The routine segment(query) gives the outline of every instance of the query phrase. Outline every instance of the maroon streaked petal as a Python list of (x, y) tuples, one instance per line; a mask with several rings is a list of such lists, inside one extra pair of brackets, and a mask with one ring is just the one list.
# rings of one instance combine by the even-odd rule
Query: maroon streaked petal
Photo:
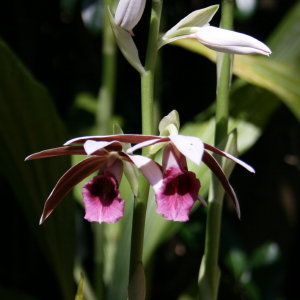
[(41, 151), (30, 155), (25, 158), (25, 161), (35, 159), (51, 157), (57, 156), (68, 155), (86, 155), (86, 154), (82, 146), (64, 146), (62, 147), (54, 148)]
[(165, 137), (154, 136), (150, 135), (130, 134), (121, 134), (119, 135), (96, 136), (85, 136), (72, 139), (66, 142), (64, 145), (77, 144), (82, 144), (86, 141), (88, 140), (101, 141), (117, 141), (125, 143), (135, 144), (144, 142), (145, 141), (164, 138)]
[(58, 205), (71, 189), (85, 178), (102, 167), (106, 162), (104, 158), (95, 156), (96, 157), (90, 157), (80, 162), (72, 167), (61, 177), (48, 197), (45, 203), (42, 215), (40, 221), (41, 225), (45, 220), (52, 212)]
[(210, 168), (220, 181), (223, 187), (226, 192), (230, 197), (233, 200), (236, 211), (239, 218), (240, 218), (240, 208), (238, 200), (234, 190), (230, 184), (223, 171), (220, 165), (219, 164), (212, 155), (205, 151), (204, 152), (202, 161)]
[(226, 152), (224, 152), (217, 148), (211, 145), (204, 143), (204, 145), (205, 149), (209, 150), (215, 153), (230, 159), (242, 166), (250, 172), (255, 173), (255, 170), (249, 165), (241, 160)]

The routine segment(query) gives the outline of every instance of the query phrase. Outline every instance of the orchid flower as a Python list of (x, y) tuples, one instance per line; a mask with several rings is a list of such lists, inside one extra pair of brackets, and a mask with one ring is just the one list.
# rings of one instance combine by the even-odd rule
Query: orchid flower
[(248, 35), (234, 31), (224, 29), (208, 25), (199, 28), (196, 32), (188, 35), (185, 37), (188, 38), (197, 39), (201, 43), (207, 47), (213, 50), (220, 52), (236, 54), (260, 54), (268, 56), (271, 54), (271, 50), (262, 42)]
[(95, 141), (92, 137), (85, 137), (73, 139), (65, 143), (63, 147), (49, 149), (29, 155), (25, 160), (30, 160), (34, 159), (66, 155), (89, 155), (90, 157), (86, 158), (72, 167), (61, 177), (48, 197), (45, 203), (42, 215), (40, 221), (41, 225), (45, 220), (59, 204), (72, 188), (94, 172), (99, 171), (99, 174), (87, 183), (83, 188), (83, 201), (85, 208), (85, 219), (91, 222), (100, 222), (115, 223), (123, 216), (125, 202), (120, 196), (118, 188), (123, 172), (123, 161), (134, 163), (139, 161), (140, 156), (135, 157), (133, 162), (130, 158), (136, 155), (129, 155), (122, 151), (122, 143), (139, 143), (153, 138), (152, 136), (130, 135), (114, 135), (110, 136), (97, 136)]
[(248, 35), (241, 33), (216, 27), (210, 25), (209, 23), (217, 11), (219, 7), (218, 5), (213, 5), (206, 8), (197, 10), (189, 14), (164, 34), (160, 39), (158, 46), (158, 49), (164, 45), (183, 38), (195, 39), (205, 46), (213, 50), (220, 52), (236, 54), (260, 54), (269, 56), (271, 54), (271, 50), (262, 42)]
[[(251, 172), (255, 172), (253, 168), (239, 159), (208, 144), (204, 143), (198, 138), (189, 136), (177, 135), (171, 135), (167, 137), (156, 137), (155, 139), (146, 141), (129, 148), (126, 152), (131, 153), (138, 149), (158, 143), (165, 142), (169, 142), (164, 148), (162, 168), (156, 163), (146, 158), (139, 159), (139, 161), (135, 161), (135, 165), (139, 167), (154, 189), (157, 203), (157, 212), (163, 215), (164, 219), (178, 221), (184, 221), (188, 220), (191, 209), (197, 199), (201, 200), (198, 195), (200, 184), (194, 173), (187, 171), (186, 158), (188, 158), (198, 166), (202, 160), (214, 173), (220, 181), (224, 189), (233, 201), (239, 218), (240, 216), (240, 207), (235, 193), (220, 165), (215, 159), (207, 150), (223, 156), (230, 159), (239, 164)], [(131, 158), (134, 162), (135, 157)]]

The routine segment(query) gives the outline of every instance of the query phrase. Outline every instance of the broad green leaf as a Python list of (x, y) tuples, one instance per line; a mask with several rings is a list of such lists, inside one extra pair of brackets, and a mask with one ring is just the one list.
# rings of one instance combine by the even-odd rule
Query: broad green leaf
[(115, 242), (117, 243), (115, 255), (113, 261), (110, 262), (113, 268), (112, 273), (112, 278), (108, 284), (107, 293), (107, 299), (110, 300), (120, 299), (121, 300), (127, 300), (128, 287), (129, 273), (130, 251), (131, 240), (132, 220), (134, 204), (133, 194), (132, 193), (128, 182), (124, 176), (121, 182), (120, 191), (123, 199), (125, 199), (126, 203), (124, 217), (116, 224), (119, 224), (119, 233), (117, 237), (115, 237)]
[(62, 290), (62, 299), (73, 299), (73, 257), (74, 235), (73, 212), (73, 203), (70, 199), (66, 199), (43, 226), (38, 225), (44, 202), (56, 182), (71, 164), (68, 158), (57, 158), (28, 162), (24, 162), (25, 157), (34, 152), (59, 145), (65, 140), (65, 129), (56, 112), (46, 89), (36, 81), (1, 39), (0, 41), (0, 63), (1, 67), (0, 80), (0, 167), (1, 175), (10, 185), (18, 205), (44, 254), (47, 261), (53, 269)]
[[(280, 98), (295, 115), (300, 121), (300, 69), (282, 62), (275, 61), (270, 58), (255, 56), (246, 56), (236, 55), (234, 59), (233, 69), (233, 73), (239, 77), (252, 84), (266, 89), (273, 93)], [(216, 60), (216, 52), (206, 48), (195, 40), (187, 39), (182, 39), (173, 43), (176, 45), (205, 56), (215, 62)]]
[(277, 28), (273, 32), (268, 40), (268, 44), (273, 52), (271, 57), (275, 60), (289, 64), (291, 66), (300, 66), (300, 60), (299, 56), (300, 48), (300, 3), (298, 0), (284, 18)]
[(137, 266), (132, 278), (129, 283), (128, 291), (128, 295), (130, 300), (141, 300), (145, 299), (146, 295), (146, 282), (144, 268), (142, 263), (140, 262)]

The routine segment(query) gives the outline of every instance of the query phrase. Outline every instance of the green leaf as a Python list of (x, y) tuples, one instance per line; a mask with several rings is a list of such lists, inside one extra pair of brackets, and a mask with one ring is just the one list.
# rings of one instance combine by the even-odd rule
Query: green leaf
[(128, 183), (125, 177), (121, 182), (120, 190), (122, 197), (126, 202), (124, 217), (118, 222), (120, 230), (118, 237), (115, 237), (116, 244), (116, 252), (113, 261), (111, 261), (113, 270), (112, 278), (108, 284), (107, 293), (107, 300), (123, 299), (127, 299), (128, 290), (129, 272), (130, 252), (131, 242), (132, 219), (133, 215), (134, 201), (132, 193)]
[[(252, 84), (268, 90), (280, 98), (295, 115), (300, 121), (300, 69), (289, 65), (283, 62), (276, 61), (270, 58), (255, 56), (246, 56), (236, 55), (234, 59), (233, 73), (239, 77)], [(196, 41), (189, 39), (182, 39), (174, 42), (174, 44), (189, 50), (205, 56), (216, 63), (216, 54), (213, 50), (208, 49)]]
[(75, 102), (75, 106), (80, 109), (84, 110), (92, 114), (94, 114), (97, 108), (97, 99), (93, 96), (91, 94), (85, 93), (81, 93), (77, 95), (76, 94)]
[(82, 272), (81, 275), (80, 279), (78, 283), (77, 292), (75, 298), (75, 300), (84, 300), (84, 294), (83, 290), (84, 284), (84, 277)]
[(234, 249), (230, 250), (227, 257), (225, 258), (225, 262), (227, 266), (231, 271), (235, 277), (236, 280), (240, 281), (241, 278), (243, 274), (249, 270), (249, 266), (248, 259), (246, 255), (242, 250), (238, 249)]
[(129, 63), (140, 73), (144, 73), (146, 71), (145, 70), (140, 60), (138, 50), (129, 32), (125, 30), (116, 24), (115, 25), (114, 19), (110, 11), (109, 12), (109, 16), (112, 28), (115, 35), (116, 41), (118, 45), (120, 50)]
[(268, 44), (273, 52), (271, 58), (277, 61), (284, 62), (292, 66), (294, 65), (299, 66), (300, 40), (299, 27), (300, 29), (300, 3), (298, 0), (295, 4), (286, 15), (278, 26), (271, 35), (271, 36), (268, 40)]
[(0, 165), (1, 176), (6, 179), (9, 184), (29, 226), (50, 265), (53, 269), (62, 291), (62, 299), (73, 299), (73, 254), (74, 238), (73, 205), (72, 201), (66, 199), (43, 226), (39, 227), (38, 223), (44, 202), (60, 175), (70, 166), (69, 158), (59, 158), (29, 162), (24, 162), (25, 156), (37, 151), (62, 144), (65, 139), (65, 129), (58, 116), (46, 89), (36, 81), (1, 39), (0, 41), (0, 63), (1, 67), (0, 80)]
[(279, 247), (276, 243), (272, 242), (270, 242), (262, 245), (256, 249), (255, 250), (250, 259), (250, 263), (252, 268), (256, 268), (261, 267), (275, 263), (279, 259), (280, 255), (280, 251)]
[(137, 266), (135, 271), (129, 284), (128, 292), (129, 298), (131, 300), (144, 300), (146, 295), (146, 283), (144, 269), (144, 268), (141, 262)]

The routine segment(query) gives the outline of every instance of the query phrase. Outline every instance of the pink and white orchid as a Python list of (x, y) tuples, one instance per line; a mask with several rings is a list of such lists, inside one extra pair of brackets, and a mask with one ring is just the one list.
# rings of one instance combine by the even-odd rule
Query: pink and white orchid
[[(187, 221), (188, 217), (193, 205), (197, 199), (201, 200), (198, 195), (200, 187), (200, 183), (195, 174), (187, 170), (186, 160), (185, 157), (189, 158), (192, 162), (199, 165), (202, 160), (214, 173), (220, 181), (224, 189), (233, 201), (238, 215), (240, 218), (240, 207), (235, 193), (218, 162), (215, 159), (207, 150), (226, 157), (236, 162), (251, 172), (255, 172), (253, 168), (244, 162), (231, 155), (203, 142), (199, 138), (179, 135), (171, 135), (168, 137), (160, 137), (140, 143), (127, 150), (128, 154), (138, 149), (158, 143), (167, 141), (170, 143), (164, 148), (162, 168), (156, 163), (147, 158), (139, 158), (139, 161), (135, 161), (136, 166), (138, 166), (153, 187), (155, 192), (157, 204), (157, 212), (162, 214), (165, 219), (177, 221)], [(133, 161), (137, 158), (134, 156)]]
[[(85, 208), (85, 217), (88, 221), (115, 223), (124, 215), (125, 202), (120, 196), (118, 188), (123, 172), (123, 161), (132, 163), (141, 170), (143, 174), (154, 188), (157, 204), (157, 212), (163, 215), (164, 219), (178, 221), (187, 221), (192, 207), (197, 199), (204, 202), (199, 195), (200, 183), (193, 172), (188, 171), (186, 157), (199, 166), (202, 160), (214, 173), (222, 184), (224, 189), (233, 201), (238, 215), (240, 217), (240, 210), (238, 201), (234, 191), (219, 164), (207, 150), (226, 157), (241, 165), (249, 171), (254, 172), (253, 168), (239, 159), (208, 144), (202, 142), (199, 138), (181, 135), (159, 136), (127, 134), (105, 136), (88, 136), (76, 138), (68, 141), (61, 147), (45, 150), (28, 156), (26, 160), (65, 155), (88, 155), (89, 157), (70, 168), (59, 180), (45, 202), (44, 209), (40, 221), (41, 225), (72, 188), (87, 177), (97, 171), (99, 174), (83, 186), (83, 200)], [(132, 155), (133, 151), (158, 143), (167, 143), (164, 148), (162, 166), (149, 158), (139, 155)], [(122, 143), (137, 144), (124, 152)]]
[[(112, 136), (97, 136), (96, 140), (91, 137), (87, 137), (77, 138), (69, 141), (62, 147), (45, 150), (28, 156), (25, 160), (30, 160), (34, 159), (66, 155), (88, 155), (90, 156), (72, 167), (61, 177), (48, 197), (45, 203), (42, 215), (40, 221), (41, 225), (45, 220), (59, 204), (72, 188), (97, 170), (99, 174), (86, 184), (83, 189), (83, 200), (85, 208), (85, 219), (91, 222), (100, 222), (115, 223), (123, 216), (125, 202), (120, 196), (118, 188), (123, 172), (123, 161), (134, 163), (131, 159), (132, 155), (127, 154), (122, 151), (122, 142), (127, 143), (138, 143), (143, 142), (148, 139), (154, 139), (151, 137), (136, 135), (116, 135)], [(139, 161), (139, 155), (134, 161)]]
[(177, 221), (187, 221), (189, 218), (189, 214), (196, 200), (197, 200), (200, 187), (200, 181), (198, 180), (193, 172), (188, 171), (186, 160), (185, 156), (180, 153), (171, 143), (164, 148), (162, 164), (162, 178), (160, 186), (156, 189), (157, 208), (157, 212), (163, 215), (165, 219)]

